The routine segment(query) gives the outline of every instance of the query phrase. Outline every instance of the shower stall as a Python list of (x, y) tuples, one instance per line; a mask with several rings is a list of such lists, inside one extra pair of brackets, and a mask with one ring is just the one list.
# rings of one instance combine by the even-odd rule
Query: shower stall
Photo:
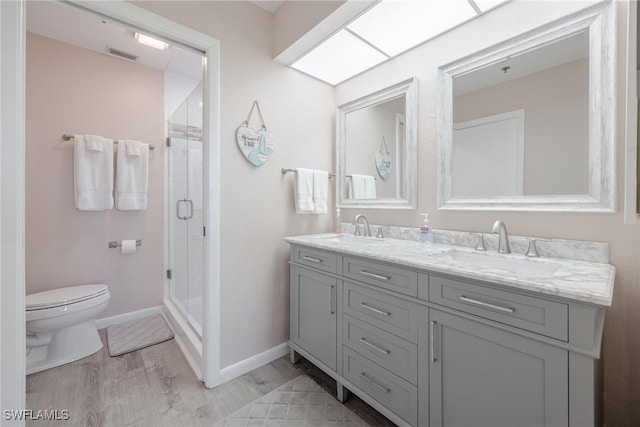
[(168, 317), (176, 333), (178, 342), (197, 375), (201, 378), (203, 330), (204, 226), (203, 191), (203, 88), (201, 82), (181, 104), (168, 120), (165, 172), (165, 214), (166, 234), (165, 255), (166, 273), (164, 299), (168, 312)]

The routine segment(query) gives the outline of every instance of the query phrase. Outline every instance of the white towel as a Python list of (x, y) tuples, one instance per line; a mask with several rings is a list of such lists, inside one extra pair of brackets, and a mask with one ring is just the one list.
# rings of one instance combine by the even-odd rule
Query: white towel
[(375, 179), (372, 175), (367, 175), (351, 174), (351, 184), (349, 188), (351, 197), (354, 199), (376, 199), (376, 194)]
[(315, 209), (313, 198), (314, 172), (313, 170), (301, 168), (296, 168), (296, 176), (294, 182), (294, 190), (296, 210), (297, 214), (307, 214), (314, 213)]
[[(114, 201), (113, 196), (113, 140), (95, 136), (89, 138), (85, 135), (74, 135), (74, 198), (76, 208), (81, 211), (101, 211), (113, 208)], [(89, 149), (88, 139), (91, 139), (91, 145), (94, 149)]]
[(320, 170), (313, 170), (313, 192), (314, 214), (327, 214), (328, 181), (328, 172)]
[(124, 140), (124, 144), (126, 148), (126, 152), (127, 156), (140, 156), (141, 152), (141, 149), (143, 144), (141, 142), (132, 140)]
[[(86, 146), (87, 149), (93, 151), (103, 151), (103, 142), (105, 138), (101, 136), (93, 135), (84, 135)], [(73, 139), (77, 141), (77, 134), (75, 138)]]
[[(149, 155), (149, 145), (137, 141), (127, 140), (126, 141), (120, 140), (117, 155), (116, 185), (115, 196), (115, 203), (118, 210), (145, 210), (147, 206)], [(130, 144), (134, 146), (136, 151), (139, 149), (139, 155), (127, 155), (127, 149)]]
[(376, 191), (376, 182), (375, 177), (374, 177), (370, 175), (366, 175), (364, 179), (365, 191), (365, 199), (375, 199), (377, 198)]

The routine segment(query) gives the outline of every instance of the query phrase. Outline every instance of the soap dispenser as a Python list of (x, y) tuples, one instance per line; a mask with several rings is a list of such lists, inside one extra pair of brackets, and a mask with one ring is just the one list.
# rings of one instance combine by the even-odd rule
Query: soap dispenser
[(423, 224), (420, 228), (420, 238), (421, 242), (424, 242), (433, 243), (434, 239), (433, 231), (431, 230), (429, 226), (428, 213), (423, 213), (422, 216), (424, 216)]

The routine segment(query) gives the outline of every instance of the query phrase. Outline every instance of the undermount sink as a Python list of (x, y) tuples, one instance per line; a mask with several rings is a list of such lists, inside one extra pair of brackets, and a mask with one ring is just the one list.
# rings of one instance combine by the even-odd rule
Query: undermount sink
[(381, 240), (374, 237), (369, 237), (357, 236), (350, 234), (340, 234), (338, 235), (333, 235), (322, 237), (323, 241), (339, 243), (346, 243), (369, 244), (378, 242)]
[(434, 255), (434, 257), (451, 260), (452, 261), (472, 265), (488, 267), (503, 271), (524, 274), (540, 276), (551, 276), (561, 268), (562, 264), (557, 262), (535, 259), (526, 259), (518, 258), (508, 255), (503, 255), (461, 251), (455, 250)]

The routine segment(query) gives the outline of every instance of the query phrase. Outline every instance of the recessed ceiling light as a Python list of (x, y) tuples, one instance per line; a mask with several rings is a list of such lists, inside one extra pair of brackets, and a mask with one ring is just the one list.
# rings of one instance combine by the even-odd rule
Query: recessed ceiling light
[(168, 47), (168, 43), (134, 31), (134, 38), (140, 43), (160, 50), (164, 50)]

